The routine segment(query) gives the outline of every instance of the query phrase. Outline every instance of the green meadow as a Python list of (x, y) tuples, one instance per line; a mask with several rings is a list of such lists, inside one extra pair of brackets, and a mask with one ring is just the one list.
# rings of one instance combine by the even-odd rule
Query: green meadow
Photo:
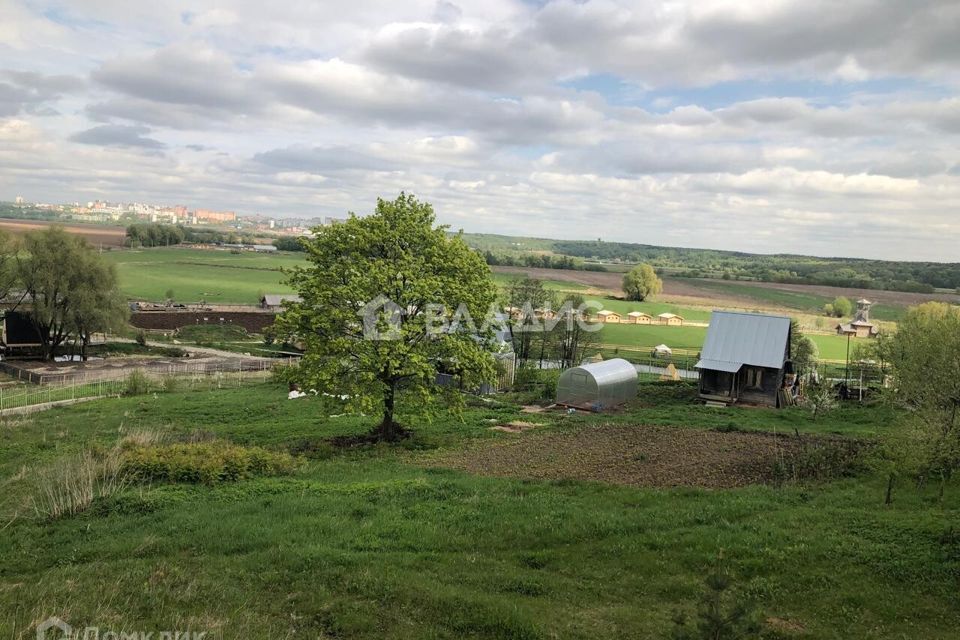
[(185, 303), (204, 301), (212, 303), (256, 304), (263, 293), (286, 293), (292, 290), (281, 283), (284, 277), (281, 269), (303, 264), (303, 254), (289, 253), (268, 254), (248, 252), (234, 253), (223, 251), (177, 248), (158, 248), (152, 249), (108, 252), (103, 255), (117, 267), (121, 291), (130, 298), (151, 301), (163, 301), (168, 290), (173, 290), (175, 301)]
[[(952, 486), (941, 503), (932, 488), (897, 487), (893, 505), (883, 507), (884, 480), (859, 465), (832, 479), (747, 484), (738, 488), (664, 487), (571, 479), (576, 466), (591, 464), (587, 455), (570, 464), (571, 477), (523, 464), (502, 478), (459, 470), (461, 463), (517, 445), (539, 456), (575, 434), (637, 434), (658, 424), (668, 438), (741, 438), (754, 431), (869, 438), (892, 428), (895, 417), (882, 407), (845, 407), (815, 422), (800, 409), (713, 409), (695, 405), (688, 386), (641, 385), (639, 400), (615, 415), (522, 414), (521, 398), (471, 403), (460, 418), (443, 413), (425, 420), (421, 404), (402, 401), (401, 420), (417, 434), (402, 445), (338, 449), (330, 438), (364, 432), (374, 418), (351, 417), (322, 397), (288, 401), (283, 386), (267, 384), (235, 390), (165, 393), (97, 401), (4, 422), (0, 436), (0, 558), (0, 638), (33, 638), (36, 623), (55, 614), (78, 628), (125, 631), (193, 630), (214, 638), (655, 638), (669, 637), (678, 611), (695, 617), (705, 578), (722, 558), (737, 602), (748, 603), (770, 638), (953, 638), (960, 623), (960, 536), (957, 531), (960, 499)], [(43, 486), (43, 474), (82, 452), (101, 457), (125, 437), (145, 441), (145, 433), (182, 442), (212, 439), (299, 457), (291, 474), (207, 483), (176, 481), (135, 482), (96, 499), (81, 513), (50, 519), (24, 508)], [(490, 425), (518, 419), (537, 422), (540, 428), (519, 434), (490, 431)], [(638, 469), (657, 456), (682, 454), (670, 447), (617, 462)], [(622, 458), (616, 439), (590, 454)]]

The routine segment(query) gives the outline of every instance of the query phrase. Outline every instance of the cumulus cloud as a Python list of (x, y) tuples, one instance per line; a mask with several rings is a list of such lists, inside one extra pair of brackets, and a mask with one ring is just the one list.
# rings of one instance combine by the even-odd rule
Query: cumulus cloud
[[(189, 203), (280, 215), (332, 214), (367, 210), (376, 198), (407, 189), (433, 202), (443, 222), (473, 230), (569, 237), (597, 237), (689, 246), (954, 259), (960, 221), (960, 39), (960, 5), (944, 0), (899, 3), (874, 0), (742, 3), (593, 0), (416, 0), (402, 3), (293, 1), (276, 6), (245, 0), (225, 6), (212, 0), (141, 3), (100, 2), (69, 10), (45, 1), (12, 0), (0, 8), (0, 106), (0, 192), (35, 191), (34, 199), (69, 201), (92, 197)], [(42, 34), (31, 42), (17, 34)]]

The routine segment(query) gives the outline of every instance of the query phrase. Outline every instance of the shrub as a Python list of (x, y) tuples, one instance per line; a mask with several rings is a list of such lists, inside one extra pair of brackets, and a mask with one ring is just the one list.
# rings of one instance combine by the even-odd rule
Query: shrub
[(147, 337), (145, 331), (141, 329), (137, 333), (135, 339), (137, 344), (141, 346), (146, 346), (147, 342)]
[(182, 443), (158, 446), (139, 446), (128, 449), (123, 456), (123, 470), (133, 479), (142, 481), (177, 482), (211, 484), (234, 481), (257, 476), (273, 476), (291, 473), (296, 467), (296, 461), (290, 454), (273, 452), (259, 447), (244, 447), (221, 441)]
[(148, 393), (150, 384), (149, 380), (145, 373), (140, 369), (135, 369), (128, 375), (123, 393), (128, 396), (141, 395)]

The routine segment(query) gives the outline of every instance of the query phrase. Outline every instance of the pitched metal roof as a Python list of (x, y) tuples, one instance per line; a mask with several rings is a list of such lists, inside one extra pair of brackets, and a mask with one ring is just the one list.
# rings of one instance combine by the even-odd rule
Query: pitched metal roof
[(262, 303), (268, 306), (281, 306), (282, 303), (287, 301), (292, 302), (301, 302), (302, 300), (300, 296), (295, 294), (264, 294), (261, 299)]
[(782, 367), (785, 357), (790, 331), (790, 318), (782, 316), (772, 316), (757, 314), (713, 311), (701, 355), (701, 361), (697, 363), (696, 368), (714, 369), (724, 371), (737, 371), (744, 364), (778, 369)]

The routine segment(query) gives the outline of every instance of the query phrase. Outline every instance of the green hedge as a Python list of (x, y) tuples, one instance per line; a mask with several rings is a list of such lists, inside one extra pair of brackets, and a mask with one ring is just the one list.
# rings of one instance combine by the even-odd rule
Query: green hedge
[(274, 476), (292, 473), (297, 465), (297, 460), (288, 454), (269, 451), (259, 447), (247, 447), (235, 445), (222, 441), (133, 447), (123, 452), (123, 471), (135, 480), (146, 481), (210, 484), (235, 481), (258, 476)]

